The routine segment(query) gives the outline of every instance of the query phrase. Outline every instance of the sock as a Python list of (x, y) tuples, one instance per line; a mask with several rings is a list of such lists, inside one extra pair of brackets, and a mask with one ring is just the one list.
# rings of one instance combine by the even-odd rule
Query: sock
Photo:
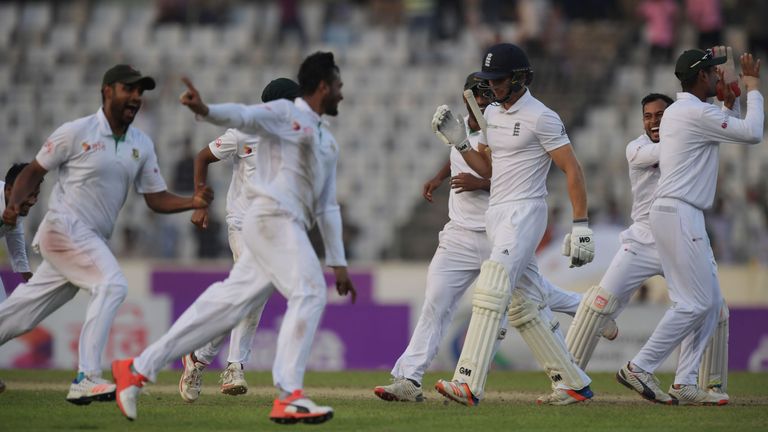
[(73, 381), (74, 385), (80, 383), (84, 378), (85, 380), (86, 376), (84, 372), (78, 372), (78, 373), (76, 377)]

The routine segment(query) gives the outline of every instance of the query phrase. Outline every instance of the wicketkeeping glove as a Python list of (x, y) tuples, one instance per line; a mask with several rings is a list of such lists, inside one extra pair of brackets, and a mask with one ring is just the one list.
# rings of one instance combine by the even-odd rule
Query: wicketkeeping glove
[(565, 235), (562, 248), (562, 252), (564, 256), (568, 256), (571, 260), (570, 267), (580, 267), (592, 261), (594, 257), (594, 245), (593, 232), (588, 226), (588, 222), (574, 222), (571, 233)]
[[(736, 97), (740, 96), (741, 92), (739, 84), (739, 75), (736, 73), (732, 47), (717, 46), (713, 48), (714, 56), (717, 57), (727, 56), (727, 61), (718, 67), (723, 69), (725, 84), (730, 86)], [(723, 102), (724, 98), (723, 89), (718, 87), (717, 99)]]
[(437, 108), (432, 120), (432, 128), (437, 137), (447, 145), (452, 146), (461, 152), (465, 152), (471, 149), (471, 145), (469, 143), (465, 125), (463, 120), (454, 116), (447, 105), (442, 105)]

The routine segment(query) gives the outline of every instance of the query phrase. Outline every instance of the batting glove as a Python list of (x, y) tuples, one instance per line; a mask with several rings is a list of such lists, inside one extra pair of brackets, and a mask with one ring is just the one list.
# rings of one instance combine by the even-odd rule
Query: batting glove
[(471, 149), (468, 138), (464, 121), (455, 117), (447, 105), (442, 105), (437, 108), (432, 120), (432, 128), (437, 137), (447, 145), (454, 147), (462, 153)]
[(588, 226), (588, 222), (574, 222), (571, 233), (565, 235), (562, 248), (563, 255), (571, 258), (570, 268), (582, 266), (592, 261), (594, 257), (594, 245), (593, 232)]

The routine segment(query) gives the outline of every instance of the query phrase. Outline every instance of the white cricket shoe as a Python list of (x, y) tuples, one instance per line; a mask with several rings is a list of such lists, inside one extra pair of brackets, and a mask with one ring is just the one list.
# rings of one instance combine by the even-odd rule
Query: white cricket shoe
[(702, 405), (719, 406), (728, 404), (729, 400), (729, 396), (724, 393), (719, 393), (711, 389), (708, 391), (701, 389), (696, 385), (681, 385), (679, 389), (674, 388), (674, 386), (670, 386), (669, 395), (672, 397), (676, 404), (683, 405)]
[(628, 363), (618, 371), (616, 375), (617, 381), (628, 388), (637, 392), (644, 398), (652, 402), (671, 405), (676, 403), (671, 396), (661, 390), (659, 381), (654, 374), (646, 372), (637, 372), (630, 370)]
[(230, 363), (226, 369), (222, 373), (220, 377), (221, 387), (221, 393), (234, 396), (246, 394), (248, 390), (248, 386), (244, 374), (242, 363)]
[(554, 388), (552, 393), (537, 398), (536, 403), (539, 405), (555, 405), (560, 406), (583, 402), (587, 402), (594, 396), (589, 385), (579, 390)]
[(333, 408), (326, 406), (319, 406), (304, 395), (302, 390), (296, 390), (287, 397), (283, 399), (278, 398), (274, 400), (273, 407), (270, 416), (270, 420), (280, 424), (294, 424), (300, 422), (311, 424), (318, 424), (330, 420), (333, 416)]
[(616, 339), (618, 335), (619, 331), (617, 324), (615, 320), (610, 317), (606, 322), (602, 332), (602, 337), (606, 338), (607, 340), (612, 341)]
[(457, 381), (449, 381), (440, 379), (436, 384), (435, 388), (438, 392), (448, 399), (467, 406), (475, 406), (479, 404), (479, 399), (473, 394), (468, 385), (468, 384)]
[(399, 378), (394, 378), (392, 384), (384, 386), (378, 386), (374, 388), (375, 395), (386, 401), (417, 402), (422, 402), (426, 398), (424, 398), (421, 386), (417, 386), (410, 380), (403, 377), (397, 377)]
[(182, 375), (179, 382), (179, 392), (183, 400), (190, 403), (194, 402), (198, 399), (201, 392), (202, 382), (202, 374), (207, 364), (199, 361), (193, 357), (193, 354), (188, 354), (183, 356), (182, 361), (184, 367)]
[(96, 376), (83, 376), (73, 381), (66, 397), (67, 401), (76, 405), (87, 405), (94, 401), (106, 402), (115, 400), (115, 392), (116, 388), (115, 384)]

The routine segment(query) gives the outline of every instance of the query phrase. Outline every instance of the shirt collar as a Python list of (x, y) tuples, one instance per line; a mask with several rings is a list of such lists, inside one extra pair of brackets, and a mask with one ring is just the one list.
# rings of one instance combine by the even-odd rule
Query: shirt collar
[(688, 92), (679, 92), (676, 94), (677, 100), (688, 99), (694, 99), (700, 102), (702, 101), (699, 98), (692, 94)]
[(303, 98), (299, 97), (300, 98), (296, 98), (294, 104), (299, 110), (304, 111), (310, 114), (314, 120), (323, 125), (327, 127), (328, 126), (328, 122), (315, 112), (308, 104)]
[(532, 97), (530, 90), (526, 88), (526, 92), (512, 105), (509, 109), (505, 110), (502, 105), (499, 105), (499, 110), (501, 113), (512, 114), (520, 110), (520, 108), (526, 104)]
[[(104, 113), (103, 106), (97, 111), (96, 115), (98, 124), (98, 130), (101, 136), (106, 136), (113, 137), (114, 139), (114, 134)], [(130, 126), (129, 125), (125, 133), (121, 138), (124, 139), (127, 137)]]

